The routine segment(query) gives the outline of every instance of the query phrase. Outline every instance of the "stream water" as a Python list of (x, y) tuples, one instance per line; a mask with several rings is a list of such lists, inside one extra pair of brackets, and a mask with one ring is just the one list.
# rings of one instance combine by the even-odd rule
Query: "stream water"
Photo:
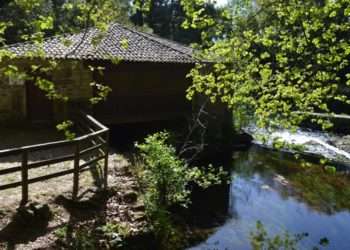
[[(316, 246), (320, 249), (350, 249), (350, 178), (347, 174), (339, 172), (330, 173), (325, 170), (315, 161), (304, 159), (296, 160), (293, 155), (271, 150), (257, 146), (252, 146), (248, 150), (233, 153), (232, 174), (232, 181), (230, 185), (227, 200), (229, 204), (225, 223), (215, 229), (214, 233), (204, 242), (191, 248), (191, 250), (213, 249), (222, 250), (239, 250), (252, 249), (250, 235), (256, 231), (256, 222), (260, 221), (270, 236), (283, 235), (286, 231), (291, 235), (307, 232), (307, 236), (298, 243), (298, 249), (312, 249)], [(308, 162), (307, 167), (304, 162)], [(321, 245), (322, 240), (325, 244)]]
[[(285, 129), (277, 129), (269, 131), (269, 130), (259, 128), (253, 125), (254, 126), (247, 126), (244, 130), (254, 138), (254, 143), (260, 145), (268, 147), (272, 147), (274, 140), (278, 139), (289, 144), (297, 145), (302, 146), (302, 151), (307, 154), (311, 155), (315, 155), (326, 158), (334, 162), (341, 163), (350, 166), (350, 153), (336, 147), (333, 143), (340, 138), (335, 134), (318, 131), (307, 129), (299, 129), (295, 132), (290, 131)], [(264, 140), (259, 139), (259, 136), (267, 136), (267, 140), (263, 141)]]

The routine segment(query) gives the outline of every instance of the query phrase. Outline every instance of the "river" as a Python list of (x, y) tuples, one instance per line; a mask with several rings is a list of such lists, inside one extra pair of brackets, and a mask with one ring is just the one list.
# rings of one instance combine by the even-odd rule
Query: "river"
[(281, 235), (287, 232), (291, 235), (302, 233), (308, 234), (298, 244), (298, 249), (312, 249), (316, 246), (320, 249), (350, 249), (350, 176), (342, 172), (328, 172), (316, 161), (305, 158), (296, 159), (292, 154), (280, 152), (254, 145), (248, 149), (233, 153), (231, 180), (227, 199), (228, 205), (226, 221), (221, 225), (215, 228), (214, 232), (203, 242), (189, 249), (192, 250), (215, 250), (239, 250), (252, 249), (250, 234), (256, 231), (256, 222), (260, 221), (270, 236)]

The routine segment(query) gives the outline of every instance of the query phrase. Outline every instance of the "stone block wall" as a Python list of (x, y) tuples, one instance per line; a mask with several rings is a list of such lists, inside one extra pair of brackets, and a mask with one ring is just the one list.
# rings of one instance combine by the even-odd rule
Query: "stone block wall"
[(25, 90), (25, 86), (9, 86), (5, 81), (0, 81), (0, 124), (6, 122), (15, 122), (21, 120), (25, 117), (25, 97), (26, 99)]
[[(56, 83), (56, 87), (59, 93), (69, 97), (69, 101), (68, 104), (57, 100), (53, 101), (54, 117), (55, 122), (59, 121), (67, 117), (69, 103), (70, 102), (84, 102), (86, 103), (93, 93), (90, 84), (93, 80), (92, 72), (84, 65), (83, 61), (67, 61), (59, 63), (60, 66), (51, 74), (52, 80)], [(0, 125), (15, 122), (21, 122), (27, 120), (27, 101), (26, 90), (25, 82), (17, 84), (11, 84), (9, 79), (4, 77), (0, 77)], [(28, 68), (32, 62), (28, 61), (26, 62), (22, 60), (17, 63), (23, 69)], [(36, 60), (35, 64), (39, 64)]]
[(52, 80), (56, 83), (57, 91), (63, 95), (68, 97), (69, 101), (65, 103), (61, 101), (54, 101), (54, 112), (55, 120), (59, 121), (67, 118), (69, 103), (85, 103), (92, 97), (93, 93), (92, 88), (90, 84), (93, 80), (93, 76), (91, 71), (88, 68), (82, 61), (66, 61), (68, 62), (61, 63), (60, 67), (52, 74)]

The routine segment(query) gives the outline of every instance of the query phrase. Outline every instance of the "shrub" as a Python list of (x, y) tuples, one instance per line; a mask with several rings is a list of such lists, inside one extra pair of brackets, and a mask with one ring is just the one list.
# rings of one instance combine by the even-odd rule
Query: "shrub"
[(196, 184), (204, 188), (214, 184), (219, 184), (225, 174), (222, 168), (216, 169), (210, 166), (204, 170), (197, 167), (190, 167), (188, 163), (183, 159), (177, 156), (175, 147), (168, 143), (170, 136), (168, 132), (159, 132), (145, 137), (145, 142), (141, 144), (135, 143), (140, 152), (141, 161), (138, 162), (137, 174), (139, 178), (145, 201), (146, 212), (150, 220), (159, 242), (166, 242), (169, 246), (169, 240), (177, 241), (176, 230), (172, 225), (170, 217), (170, 207), (177, 205), (186, 207), (190, 202), (191, 184)]
[(190, 183), (192, 182), (197, 184), (204, 188), (208, 188), (211, 185), (220, 183), (224, 174), (225, 174), (221, 167), (216, 171), (213, 166), (209, 165), (205, 171), (197, 167), (190, 167), (185, 160), (178, 157), (176, 153), (176, 149), (171, 145), (168, 142), (170, 136), (168, 132), (159, 132), (148, 136), (143, 144), (136, 143), (136, 147), (140, 150), (142, 164), (140, 164), (141, 170), (139, 174), (140, 179), (145, 192), (145, 196), (147, 205), (150, 206), (162, 207), (166, 209), (175, 204), (185, 206), (190, 202), (189, 198), (190, 192)]
[(97, 229), (102, 235), (104, 239), (105, 240), (100, 240), (100, 245), (102, 245), (107, 249), (119, 248), (123, 246), (124, 240), (130, 233), (130, 229), (129, 227), (122, 224), (118, 224), (112, 223), (107, 222), (106, 224), (102, 226), (97, 228)]

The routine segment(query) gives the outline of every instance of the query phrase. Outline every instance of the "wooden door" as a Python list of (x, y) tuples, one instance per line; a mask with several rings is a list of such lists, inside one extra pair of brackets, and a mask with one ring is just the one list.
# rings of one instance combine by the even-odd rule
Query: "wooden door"
[(48, 99), (44, 91), (40, 90), (32, 81), (27, 81), (26, 84), (26, 93), (27, 111), (27, 115), (28, 119), (32, 122), (49, 122), (53, 120), (53, 105), (52, 100)]

